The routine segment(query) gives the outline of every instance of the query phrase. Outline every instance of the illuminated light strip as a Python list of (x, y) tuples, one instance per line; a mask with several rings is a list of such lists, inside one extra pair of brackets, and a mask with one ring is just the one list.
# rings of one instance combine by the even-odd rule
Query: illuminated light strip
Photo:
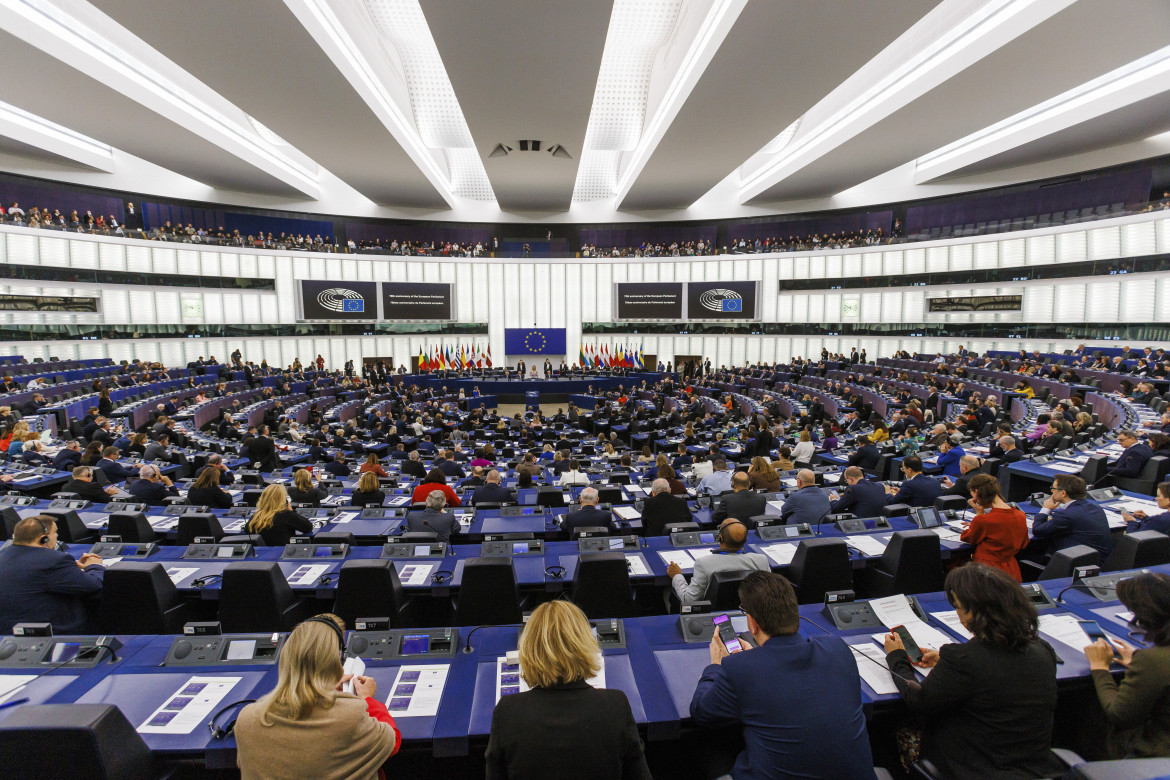
[(1166, 91), (1170, 88), (1170, 45), (1063, 93), (1057, 96), (916, 159), (916, 183), (928, 181), (958, 169)]
[(1076, 0), (993, 0), (975, 11), (878, 82), (835, 112), (805, 135), (784, 147), (778, 156), (742, 179), (740, 185), (740, 202), (744, 203), (821, 156), (825, 152), (862, 132), (884, 117), (904, 106), (909, 100), (899, 100), (901, 94), (912, 90), (971, 48), (990, 36), (1010, 27), (1010, 36), (999, 42), (999, 47), (1030, 29), (1042, 19), (1026, 25), (1018, 24), (1019, 17), (1037, 6), (1049, 18)]
[[(0, 26), (66, 63), (92, 76), (93, 64), (113, 72), (121, 80), (98, 78), (101, 82), (173, 121), (179, 115), (190, 123), (188, 127), (199, 126), (238, 148), (230, 148), (201, 133), (203, 137), (253, 165), (258, 163), (248, 155), (254, 155), (283, 174), (285, 182), (316, 198), (320, 192), (317, 171), (308, 169), (262, 143), (258, 136), (147, 64), (61, 8), (27, 0), (0, 0), (0, 8), (8, 12), (9, 16), (0, 15)], [(15, 20), (22, 20), (66, 47), (65, 51), (50, 51), (39, 46), (27, 36), (13, 30)], [(143, 102), (135, 88), (144, 90), (172, 110), (167, 112)], [(69, 60), (74, 52), (93, 61), (84, 66)]]
[(0, 134), (21, 142), (108, 172), (113, 171), (113, 149), (109, 146), (73, 130), (9, 104), (0, 101)]

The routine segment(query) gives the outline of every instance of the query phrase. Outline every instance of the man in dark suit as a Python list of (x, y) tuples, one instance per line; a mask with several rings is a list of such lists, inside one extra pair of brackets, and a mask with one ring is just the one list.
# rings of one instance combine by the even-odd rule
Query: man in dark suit
[(1044, 502), (1040, 512), (1033, 520), (1032, 535), (1036, 540), (1050, 540), (1055, 551), (1076, 545), (1087, 545), (1099, 551), (1103, 561), (1113, 549), (1113, 541), (1104, 510), (1099, 506), (1087, 499), (1086, 483), (1080, 476), (1059, 473), (1054, 479), (1051, 489), (1051, 497)]
[(1019, 461), (1024, 458), (1024, 453), (1017, 448), (1014, 436), (1005, 435), (998, 438), (998, 441), (1001, 452), (998, 456), (1004, 463), (1005, 465)]
[(77, 561), (70, 554), (55, 549), (58, 542), (55, 520), (43, 515), (24, 518), (14, 527), (12, 543), (0, 550), (0, 591), (5, 595), (0, 601), (0, 635), (11, 635), (14, 624), (26, 622), (49, 622), (57, 635), (84, 634), (90, 631), (85, 600), (101, 593), (104, 571), (100, 556), (86, 552)]
[(880, 451), (868, 436), (862, 435), (857, 438), (858, 449), (848, 458), (847, 465), (852, 466), (856, 466), (867, 471), (873, 471), (877, 466), (881, 456)]
[(1153, 456), (1153, 452), (1147, 444), (1138, 440), (1134, 432), (1129, 429), (1123, 429), (1118, 432), (1118, 441), (1125, 449), (1118, 459), (1108, 466), (1107, 477), (1134, 478), (1141, 474), (1148, 460)]
[[(800, 635), (797, 599), (791, 584), (780, 575), (769, 572), (751, 572), (739, 587), (739, 596), (756, 649), (730, 654), (716, 631), (710, 644), (710, 664), (703, 672), (691, 702), (690, 714), (698, 726), (721, 726), (743, 724), (744, 747), (732, 771), (734, 777), (750, 780), (788, 776), (819, 777), (869, 777), (874, 771), (861, 702), (858, 667), (853, 654), (840, 636), (812, 633), (807, 638)], [(802, 701), (800, 706), (791, 706), (791, 693), (800, 690), (815, 690), (817, 695)], [(807, 735), (807, 739), (791, 739), (796, 733)]]
[(899, 489), (887, 485), (886, 490), (889, 495), (886, 503), (893, 504), (903, 503), (913, 507), (928, 507), (933, 505), (933, 500), (942, 494), (942, 485), (937, 480), (922, 473), (923, 467), (921, 456), (911, 455), (903, 458), (902, 469), (905, 478)]
[(512, 490), (501, 485), (501, 476), (498, 470), (492, 469), (487, 473), (484, 484), (477, 488), (473, 494), (471, 502), (473, 506), (483, 503), (502, 503), (516, 501)]
[(406, 516), (407, 530), (411, 532), (435, 532), (441, 542), (449, 542), (452, 535), (459, 532), (460, 526), (458, 521), (453, 512), (445, 511), (446, 505), (446, 500), (442, 491), (434, 490), (426, 498), (426, 508), (422, 510), (413, 510), (408, 512)]
[(968, 454), (960, 458), (959, 467), (961, 472), (959, 477), (953, 480), (946, 476), (942, 482), (944, 488), (942, 496), (960, 496), (966, 499), (971, 499), (971, 493), (967, 485), (975, 475), (982, 464), (978, 456)]
[(151, 506), (163, 506), (166, 498), (178, 495), (178, 490), (173, 484), (169, 477), (162, 475), (158, 468), (152, 465), (144, 465), (139, 469), (138, 478), (128, 485), (127, 490), (135, 499)]
[(69, 440), (51, 461), (54, 468), (60, 471), (70, 471), (80, 464), (81, 453), (80, 444), (77, 440)]
[(410, 452), (407, 460), (403, 460), (401, 464), (401, 473), (410, 476), (425, 480), (426, 470), (423, 464), (420, 460), (418, 451), (415, 450)]
[(138, 474), (136, 469), (128, 468), (117, 462), (121, 452), (115, 447), (106, 447), (102, 452), (102, 457), (96, 465), (106, 476), (111, 483), (120, 482)]
[(732, 477), (731, 481), (733, 492), (724, 494), (720, 499), (712, 514), (713, 523), (721, 523), (726, 517), (732, 517), (743, 522), (749, 527), (753, 525), (750, 521), (751, 517), (764, 514), (766, 507), (766, 499), (762, 494), (756, 493), (751, 489), (750, 479), (745, 472), (736, 472)]
[(561, 526), (562, 530), (571, 534), (574, 528), (595, 526), (609, 528), (611, 521), (611, 513), (598, 508), (598, 491), (594, 488), (588, 487), (582, 490), (578, 498), (580, 509), (567, 514)]
[(252, 460), (261, 464), (261, 470), (272, 471), (279, 469), (280, 462), (275, 450), (275, 442), (270, 438), (268, 426), (261, 426), (256, 437), (251, 442), (249, 450)]
[(693, 522), (693, 516), (686, 501), (670, 494), (670, 486), (666, 479), (655, 479), (651, 486), (651, 496), (644, 501), (641, 513), (642, 529), (642, 536), (662, 536), (667, 524), (684, 522)]
[(334, 460), (326, 464), (322, 469), (327, 473), (337, 478), (349, 476), (353, 473), (346, 461), (344, 452), (339, 450), (335, 453)]
[(62, 492), (68, 492), (77, 494), (79, 498), (95, 503), (106, 503), (111, 496), (119, 492), (117, 488), (110, 486), (104, 489), (93, 481), (93, 468), (89, 466), (78, 466), (72, 469), (72, 479), (62, 487)]
[(838, 499), (832, 502), (830, 509), (831, 513), (850, 513), (859, 518), (874, 517), (880, 516), (882, 508), (886, 505), (886, 494), (882, 485), (866, 480), (864, 473), (859, 467), (851, 466), (845, 470), (843, 479), (848, 486)]

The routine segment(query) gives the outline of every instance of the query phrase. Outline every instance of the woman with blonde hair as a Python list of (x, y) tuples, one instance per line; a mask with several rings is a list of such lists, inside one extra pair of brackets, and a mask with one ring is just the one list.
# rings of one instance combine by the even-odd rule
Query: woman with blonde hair
[(304, 467), (295, 471), (293, 475), (293, 486), (287, 489), (288, 496), (293, 503), (316, 505), (328, 495), (326, 491), (314, 485), (311, 472)]
[(284, 486), (279, 484), (273, 484), (266, 487), (257, 502), (256, 509), (250, 518), (246, 527), (248, 534), (260, 534), (265, 546), (286, 546), (297, 532), (309, 534), (313, 531), (312, 522), (293, 511), (291, 501)]
[(638, 780), (651, 777), (629, 702), (620, 690), (592, 687), (587, 681), (598, 674), (603, 663), (598, 643), (582, 610), (571, 602), (556, 600), (539, 605), (530, 617), (519, 640), (519, 676), (530, 690), (523, 691), (520, 683), (506, 687), (494, 711), (486, 754), (486, 777), (519, 780), (556, 777), (587, 777), (598, 780)]
[[(234, 731), (237, 743), (237, 764), (244, 780), (259, 778), (385, 778), (380, 768), (401, 746), (400, 732), (384, 704), (375, 697), (377, 686), (373, 678), (343, 674), (344, 622), (334, 614), (323, 614), (305, 620), (294, 629), (281, 648), (278, 663), (278, 680), (274, 690), (241, 710)], [(343, 684), (352, 683), (353, 693), (342, 692)]]
[(378, 476), (372, 471), (366, 471), (360, 477), (356, 488), (351, 497), (350, 505), (364, 507), (368, 505), (381, 506), (386, 498), (385, 494), (379, 487)]
[(762, 489), (768, 492), (776, 492), (780, 490), (781, 483), (779, 474), (767, 458), (758, 455), (754, 457), (747, 473), (753, 489)]

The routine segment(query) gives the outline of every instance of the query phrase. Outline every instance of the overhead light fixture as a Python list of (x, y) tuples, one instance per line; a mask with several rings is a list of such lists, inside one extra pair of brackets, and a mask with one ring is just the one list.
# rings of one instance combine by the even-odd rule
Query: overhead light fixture
[(972, 164), (1126, 106), (1170, 90), (1170, 45), (965, 137), (916, 159), (915, 181), (919, 183), (932, 180)]
[(110, 146), (73, 130), (4, 102), (0, 101), (0, 135), (91, 167), (108, 172), (113, 171), (113, 150)]
[[(902, 63), (810, 127), (808, 118), (816, 107), (805, 113), (802, 126), (793, 131), (793, 137), (775, 153), (767, 153), (767, 146), (751, 159), (761, 164), (751, 170), (741, 165), (740, 200), (746, 202), (874, 124), (963, 68), (973, 49), (978, 60), (1071, 4), (1076, 0), (990, 0), (923, 45)], [(946, 17), (931, 17), (941, 11), (939, 6), (886, 49), (905, 44), (916, 30), (923, 30), (919, 37), (930, 33), (930, 27)], [(976, 47), (981, 45), (987, 49), (981, 54)]]
[[(271, 146), (240, 121), (230, 117), (207, 97), (215, 94), (208, 89), (203, 95), (165, 74), (146, 59), (146, 53), (164, 61), (163, 56), (139, 41), (123, 28), (116, 28), (126, 36), (120, 43), (83, 18), (84, 13), (98, 10), (86, 4), (71, 14), (70, 8), (31, 0), (0, 0), (0, 26), (29, 43), (241, 158), (312, 197), (318, 197), (319, 187), (316, 169), (307, 167)], [(138, 43), (144, 56), (136, 56), (126, 46)], [(108, 30), (113, 23), (106, 17), (103, 28)], [(178, 72), (178, 67), (168, 61), (170, 68)]]

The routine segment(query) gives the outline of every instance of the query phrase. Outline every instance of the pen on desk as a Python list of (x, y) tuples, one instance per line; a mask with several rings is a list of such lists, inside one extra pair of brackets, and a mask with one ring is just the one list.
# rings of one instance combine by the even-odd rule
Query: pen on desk
[(0, 704), (0, 710), (26, 703), (30, 701), (28, 697), (23, 698)]

